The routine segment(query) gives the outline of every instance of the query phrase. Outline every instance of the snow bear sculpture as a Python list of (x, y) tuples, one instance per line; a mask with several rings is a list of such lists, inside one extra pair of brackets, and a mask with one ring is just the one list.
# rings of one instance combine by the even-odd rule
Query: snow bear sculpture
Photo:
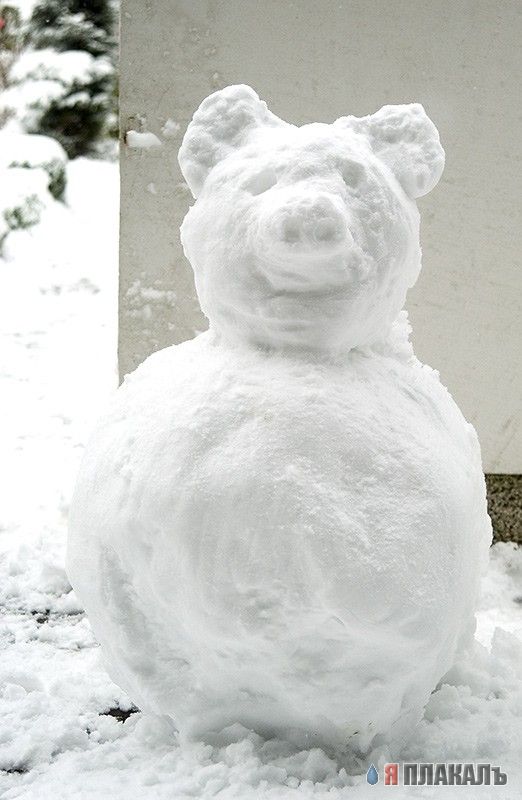
[(444, 157), (436, 129), (420, 105), (387, 106), (367, 118), (344, 117), (331, 124), (290, 125), (273, 115), (250, 87), (233, 85), (206, 98), (188, 127), (178, 159), (196, 201), (182, 225), (182, 239), (211, 328), (191, 341), (157, 352), (124, 381), (86, 450), (71, 509), (68, 572), (102, 647), (109, 673), (142, 709), (170, 716), (182, 733), (195, 737), (237, 721), (260, 732), (364, 752), (380, 741), (400, 742), (411, 733), (433, 688), (453, 663), (456, 651), (472, 636), (478, 582), (491, 537), (478, 439), (434, 371), (414, 358), (403, 303), (420, 270), (419, 219), (415, 199), (432, 189), (442, 173)]

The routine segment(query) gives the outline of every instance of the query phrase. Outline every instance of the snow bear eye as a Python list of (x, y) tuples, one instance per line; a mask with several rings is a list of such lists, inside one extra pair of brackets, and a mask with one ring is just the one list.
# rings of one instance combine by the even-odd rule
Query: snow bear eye
[(359, 163), (352, 161), (343, 162), (340, 167), (341, 175), (345, 183), (348, 187), (353, 188), (361, 181), (364, 175), (364, 167)]
[(253, 195), (257, 195), (261, 194), (269, 189), (277, 183), (277, 174), (273, 168), (266, 168), (255, 175), (250, 177), (244, 185), (243, 188)]

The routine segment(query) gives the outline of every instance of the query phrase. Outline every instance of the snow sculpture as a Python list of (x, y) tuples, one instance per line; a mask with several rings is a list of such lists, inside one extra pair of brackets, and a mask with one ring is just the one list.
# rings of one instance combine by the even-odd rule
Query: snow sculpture
[(420, 105), (386, 106), (374, 115), (296, 127), (277, 118), (248, 86), (231, 86), (205, 99), (188, 128), (178, 158), (196, 201), (182, 225), (182, 240), (211, 329), (189, 342), (155, 353), (124, 382), (87, 448), (72, 505), (68, 562), (69, 576), (86, 608), (112, 676), (144, 710), (170, 715), (183, 734), (196, 736), (238, 721), (261, 732), (363, 751), (381, 741), (399, 742), (412, 731), (433, 688), (473, 633), (475, 595), (491, 537), (477, 437), (434, 372), (414, 358), (403, 303), (420, 270), (419, 219), (415, 199), (435, 187), (445, 162), (437, 131)]

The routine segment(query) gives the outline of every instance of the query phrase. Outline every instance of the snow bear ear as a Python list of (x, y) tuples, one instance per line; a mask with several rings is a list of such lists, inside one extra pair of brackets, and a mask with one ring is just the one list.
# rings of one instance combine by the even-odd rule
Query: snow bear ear
[(407, 105), (386, 105), (374, 114), (361, 118), (348, 117), (339, 119), (338, 123), (348, 125), (357, 132), (365, 134), (375, 154), (391, 169), (406, 193), (412, 198), (421, 197), (433, 189), (440, 179), (444, 166), (445, 157), (437, 129), (426, 113), (421, 103)]
[(266, 103), (260, 99), (254, 90), (245, 85), (232, 85), (210, 95), (200, 105), (186, 131), (178, 156), (179, 163), (184, 177), (195, 198), (199, 195), (207, 176), (214, 166), (234, 150), (245, 144), (253, 130), (263, 126), (282, 126), (286, 124), (268, 110)]

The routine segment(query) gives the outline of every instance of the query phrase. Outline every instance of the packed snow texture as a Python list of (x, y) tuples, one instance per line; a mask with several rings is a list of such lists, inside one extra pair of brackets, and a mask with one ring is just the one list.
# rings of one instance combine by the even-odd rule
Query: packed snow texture
[(437, 132), (419, 105), (389, 107), (365, 119), (344, 118), (331, 125), (290, 126), (274, 117), (251, 89), (241, 85), (218, 92), (204, 101), (184, 137), (179, 162), (197, 198), (183, 225), (183, 241), (210, 324), (209, 332), (153, 355), (121, 387), (87, 447), (71, 509), (68, 573), (89, 615), (111, 675), (141, 709), (170, 716), (183, 736), (196, 737), (238, 723), (264, 736), (281, 736), (302, 746), (326, 745), (339, 752), (365, 753), (385, 741), (398, 752), (419, 721), (433, 688), (473, 639), (475, 603), (491, 537), (478, 439), (433, 371), (419, 363), (412, 352), (403, 301), (421, 266), (415, 198), (436, 184), (444, 162)]
[(181, 168), (197, 201), (182, 225), (182, 243), (194, 270), (200, 305), (214, 327), (233, 343), (240, 338), (260, 345), (306, 347), (316, 351), (337, 353), (384, 338), (404, 304), (407, 290), (416, 282), (420, 268), (419, 216), (414, 199), (435, 186), (443, 169), (444, 155), (436, 129), (420, 105), (388, 106), (365, 118), (344, 117), (331, 124), (311, 124), (296, 128), (273, 115), (249, 87), (230, 87), (208, 97), (198, 109), (183, 140), (179, 156)]
[(126, 142), (127, 146), (133, 149), (144, 150), (148, 150), (160, 147), (162, 146), (160, 139), (153, 133), (149, 131), (141, 131), (129, 130), (126, 134)]
[[(12, 232), (5, 260), (0, 258), (2, 363), (0, 390), (2, 400), (0, 466), (4, 491), (0, 511), (0, 795), (7, 800), (181, 800), (196, 798), (255, 800), (364, 800), (393, 794), (398, 798), (456, 798), (456, 788), (368, 786), (364, 776), (372, 760), (379, 769), (390, 753), (382, 746), (363, 759), (337, 758), (316, 747), (302, 749), (280, 739), (267, 740), (237, 724), (195, 743), (182, 740), (165, 718), (136, 712), (122, 690), (110, 681), (101, 663), (98, 647), (81, 606), (67, 581), (63, 561), (70, 488), (88, 431), (116, 383), (117, 210), (118, 179), (116, 165), (82, 160), (68, 164), (67, 208), (58, 203), (43, 212), (40, 224), (31, 230)], [(432, 695), (412, 739), (399, 755), (399, 760), (492, 762), (507, 770), (509, 785), (460, 789), (468, 800), (519, 800), (522, 781), (522, 551), (508, 544), (494, 546), (477, 616), (477, 645), (450, 671)]]
[(164, 137), (170, 139), (174, 138), (180, 134), (181, 128), (180, 124), (174, 120), (168, 118), (163, 125), (161, 131)]

